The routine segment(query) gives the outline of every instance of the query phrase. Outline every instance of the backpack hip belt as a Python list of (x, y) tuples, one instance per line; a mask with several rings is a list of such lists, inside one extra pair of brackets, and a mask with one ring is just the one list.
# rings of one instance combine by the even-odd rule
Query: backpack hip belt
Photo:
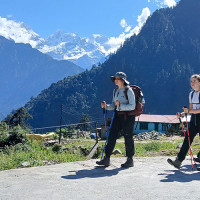
[(118, 116), (119, 115), (123, 115), (124, 116), (124, 120), (127, 120), (127, 116), (134, 116), (135, 114), (134, 110), (130, 110), (132, 111), (117, 111)]
[(120, 115), (134, 115), (134, 110), (130, 110), (132, 111), (118, 111), (116, 112)]

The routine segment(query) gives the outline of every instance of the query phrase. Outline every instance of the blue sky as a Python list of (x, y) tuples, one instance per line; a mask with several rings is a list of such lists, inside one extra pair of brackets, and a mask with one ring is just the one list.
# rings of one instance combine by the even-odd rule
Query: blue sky
[(39, 35), (44, 38), (54, 33), (58, 30), (62, 30), (69, 33), (76, 33), (80, 36), (87, 37), (93, 34), (99, 34), (116, 37), (120, 35), (127, 28), (135, 27), (138, 23), (137, 19), (142, 12), (144, 8), (148, 8), (151, 14), (157, 9), (173, 5), (173, 4), (179, 0), (0, 0), (0, 16), (9, 20), (14, 20), (18, 22), (23, 22), (32, 28)]

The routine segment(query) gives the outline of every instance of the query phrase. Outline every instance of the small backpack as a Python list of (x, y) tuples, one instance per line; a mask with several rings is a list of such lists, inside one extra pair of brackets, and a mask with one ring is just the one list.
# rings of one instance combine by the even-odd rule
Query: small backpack
[[(131, 115), (140, 116), (142, 114), (144, 105), (145, 103), (142, 91), (140, 87), (135, 85), (130, 85), (129, 87), (129, 85), (125, 87), (125, 91), (124, 91), (126, 99), (128, 99), (128, 90), (130, 87), (133, 91), (135, 95), (135, 101), (136, 105), (135, 109), (131, 111), (126, 111)], [(114, 92), (114, 97), (117, 90), (117, 87)]]

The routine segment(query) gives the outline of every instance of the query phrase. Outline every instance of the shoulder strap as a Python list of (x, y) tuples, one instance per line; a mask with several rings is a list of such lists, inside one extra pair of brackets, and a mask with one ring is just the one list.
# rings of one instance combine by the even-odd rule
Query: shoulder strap
[(117, 86), (114, 90), (114, 98), (117, 91), (118, 87)]
[(125, 88), (124, 94), (125, 94), (126, 99), (128, 99), (128, 93), (127, 95), (128, 91), (128, 90), (130, 87), (128, 84)]
[(191, 102), (194, 94), (194, 91), (192, 91), (191, 96)]
[(199, 104), (200, 102), (200, 91), (199, 93)]
[[(127, 92), (128, 94), (128, 89), (131, 88), (128, 84), (127, 86), (125, 86), (124, 94), (125, 94), (126, 99), (128, 99), (128, 95)], [(117, 91), (118, 88), (115, 88), (114, 93), (114, 98)]]

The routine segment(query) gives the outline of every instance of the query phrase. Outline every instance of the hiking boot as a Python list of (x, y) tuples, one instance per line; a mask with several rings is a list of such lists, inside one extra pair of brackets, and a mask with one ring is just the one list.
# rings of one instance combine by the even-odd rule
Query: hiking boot
[(196, 162), (199, 162), (200, 164), (200, 151), (197, 155), (197, 158), (194, 158)]
[(126, 168), (133, 167), (134, 166), (133, 159), (134, 158), (127, 158), (127, 161), (123, 164), (121, 164), (121, 167)]
[(96, 161), (96, 164), (101, 165), (107, 167), (110, 165), (110, 157), (106, 157), (106, 156), (102, 159), (104, 160)]
[(198, 158), (194, 158), (195, 162), (199, 162), (200, 164), (200, 157), (196, 157)]
[(180, 169), (181, 164), (182, 162), (178, 160), (178, 159), (177, 157), (175, 161), (170, 160), (172, 159), (167, 159), (167, 162), (171, 165), (178, 169)]

